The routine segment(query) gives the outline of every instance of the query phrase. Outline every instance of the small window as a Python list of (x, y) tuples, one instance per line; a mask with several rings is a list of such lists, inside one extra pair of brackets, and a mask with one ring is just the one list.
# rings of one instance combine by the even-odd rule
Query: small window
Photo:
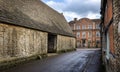
[(86, 26), (84, 25), (82, 25), (82, 29), (86, 29)]
[(76, 28), (79, 30), (80, 28), (80, 26), (78, 24)]
[(89, 48), (90, 46), (90, 45), (92, 42), (89, 38), (88, 43)]
[(119, 21), (118, 28), (118, 33), (120, 36), (120, 23)]
[(96, 29), (100, 29), (99, 24), (97, 24), (96, 27)]
[(88, 37), (92, 37), (92, 32), (88, 32)]
[(98, 40), (97, 39), (96, 44), (100, 44), (100, 40)]
[(100, 37), (100, 32), (98, 30), (96, 33), (96, 37)]
[(74, 27), (73, 30), (75, 30), (76, 23), (75, 25), (74, 23)]
[(80, 32), (77, 32), (76, 37), (79, 38), (80, 36)]
[(86, 38), (86, 32), (82, 32), (82, 38)]
[(88, 25), (88, 29), (92, 29), (92, 25)]

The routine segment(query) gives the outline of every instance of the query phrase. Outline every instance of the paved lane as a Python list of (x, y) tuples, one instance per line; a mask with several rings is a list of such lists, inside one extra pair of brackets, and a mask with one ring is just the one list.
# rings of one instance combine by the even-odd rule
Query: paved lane
[(3, 72), (100, 72), (100, 68), (101, 64), (100, 57), (101, 56), (100, 49), (91, 49), (93, 50), (87, 49), (79, 49), (76, 51), (62, 54), (49, 57), (41, 60), (33, 61), (29, 63), (21, 65), (18, 66), (10, 69), (6, 71)]

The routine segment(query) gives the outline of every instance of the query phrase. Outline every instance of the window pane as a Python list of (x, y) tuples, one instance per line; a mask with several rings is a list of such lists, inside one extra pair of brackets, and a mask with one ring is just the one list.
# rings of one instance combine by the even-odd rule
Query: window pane
[(82, 32), (82, 38), (85, 38), (86, 36), (86, 32)]
[(100, 29), (99, 25), (100, 24), (96, 25), (96, 29)]
[(88, 29), (92, 29), (92, 25), (88, 25)]
[(99, 37), (100, 37), (100, 32), (98, 32), (100, 31), (96, 32), (96, 36)]
[(82, 29), (86, 29), (85, 25), (82, 25)]
[(80, 28), (80, 26), (78, 24), (76, 28), (79, 30)]
[(79, 38), (80, 36), (80, 32), (77, 32), (76, 37)]
[(88, 32), (88, 37), (92, 37), (92, 32)]

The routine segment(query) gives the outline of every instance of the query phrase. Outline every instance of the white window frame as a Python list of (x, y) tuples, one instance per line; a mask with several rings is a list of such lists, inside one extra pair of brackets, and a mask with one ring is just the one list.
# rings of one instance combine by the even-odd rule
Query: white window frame
[(98, 30), (96, 33), (96, 37), (100, 37), (100, 32)]
[(96, 29), (100, 29), (99, 24), (97, 24), (96, 27)]
[(82, 25), (82, 29), (86, 29), (86, 25)]
[(86, 38), (86, 32), (82, 32), (82, 38)]
[(106, 48), (107, 46), (106, 53), (106, 58), (109, 59), (110, 52), (109, 54), (110, 50), (110, 43), (109, 39), (109, 35), (108, 32), (106, 38), (107, 36), (106, 40), (107, 44)]
[(92, 37), (92, 32), (88, 32), (88, 37)]
[(92, 29), (92, 25), (88, 25), (88, 29)]
[(76, 28), (77, 29), (79, 30), (80, 29), (80, 25), (77, 25)]
[(80, 32), (77, 32), (76, 35), (77, 38), (81, 37), (80, 36)]
[(74, 23), (74, 31), (75, 29), (76, 23), (75, 25)]
[(120, 21), (118, 24), (118, 33), (120, 36)]

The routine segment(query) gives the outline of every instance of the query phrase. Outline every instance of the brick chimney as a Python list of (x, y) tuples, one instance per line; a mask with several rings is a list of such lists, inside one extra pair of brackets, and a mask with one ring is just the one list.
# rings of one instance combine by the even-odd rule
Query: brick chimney
[(77, 18), (74, 18), (74, 21), (77, 21)]

